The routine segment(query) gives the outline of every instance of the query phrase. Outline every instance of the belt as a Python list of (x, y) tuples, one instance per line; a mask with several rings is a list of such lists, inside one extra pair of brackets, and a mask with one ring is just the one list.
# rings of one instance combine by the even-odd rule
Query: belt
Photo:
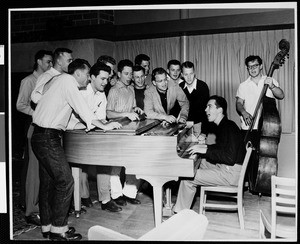
[(32, 124), (34, 127), (34, 132), (37, 133), (46, 133), (50, 132), (59, 133), (61, 134), (63, 131), (58, 129), (48, 128), (41, 127), (33, 123)]

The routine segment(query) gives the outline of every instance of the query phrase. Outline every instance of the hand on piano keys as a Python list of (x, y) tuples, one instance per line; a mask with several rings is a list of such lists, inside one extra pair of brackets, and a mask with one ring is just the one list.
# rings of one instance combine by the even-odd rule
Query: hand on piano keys
[(196, 144), (198, 145), (194, 145), (187, 149), (187, 152), (191, 154), (192, 155), (197, 154), (195, 153), (205, 154), (207, 150), (207, 145), (205, 144)]
[(104, 131), (108, 130), (119, 129), (122, 127), (122, 126), (123, 125), (118, 122), (109, 122), (104, 125), (105, 126)]

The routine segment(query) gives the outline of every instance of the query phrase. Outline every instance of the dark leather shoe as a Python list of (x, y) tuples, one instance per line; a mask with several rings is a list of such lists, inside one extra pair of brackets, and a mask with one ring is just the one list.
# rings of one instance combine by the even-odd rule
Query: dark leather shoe
[(118, 212), (122, 210), (122, 208), (118, 206), (117, 205), (114, 201), (115, 200), (111, 200), (105, 204), (101, 204), (102, 211), (103, 210), (107, 210), (111, 212)]
[(41, 225), (40, 220), (40, 216), (37, 214), (32, 214), (28, 216), (25, 216), (25, 221), (26, 219), (27, 224), (31, 224), (34, 225), (39, 226)]
[(71, 233), (70, 230), (64, 233), (58, 234), (60, 233), (54, 233), (50, 232), (49, 239), (55, 241), (80, 241), (82, 239), (82, 235), (78, 233)]
[(92, 201), (91, 201), (90, 197), (88, 198), (81, 198), (81, 205), (87, 207), (92, 207), (93, 205)]
[(137, 204), (141, 204), (141, 203), (138, 199), (134, 198), (130, 198), (126, 196), (124, 196), (124, 199), (129, 203), (137, 205)]
[[(46, 231), (48, 232), (42, 232), (43, 237), (49, 239), (50, 237), (50, 231)], [(65, 233), (74, 234), (75, 232), (75, 228), (73, 227), (69, 227), (69, 230)]]
[(115, 199), (113, 199), (117, 205), (124, 206), (128, 205), (127, 204), (125, 198), (124, 200), (124, 196), (121, 196)]

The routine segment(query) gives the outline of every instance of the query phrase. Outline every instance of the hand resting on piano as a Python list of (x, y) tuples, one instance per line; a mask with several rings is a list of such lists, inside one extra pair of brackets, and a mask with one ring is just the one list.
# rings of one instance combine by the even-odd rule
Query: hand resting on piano
[(194, 145), (187, 149), (188, 150), (186, 151), (192, 155), (197, 154), (195, 153), (205, 154), (207, 150), (207, 145), (205, 144), (197, 144), (199, 145)]

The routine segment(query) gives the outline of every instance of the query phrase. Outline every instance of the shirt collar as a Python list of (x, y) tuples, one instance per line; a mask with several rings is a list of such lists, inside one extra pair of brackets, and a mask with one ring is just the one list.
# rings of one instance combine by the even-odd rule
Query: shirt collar
[(187, 82), (186, 84), (185, 82), (184, 89), (187, 88), (190, 92), (194, 90), (195, 89), (196, 90), (197, 83), (197, 79), (195, 78), (191, 86), (187, 86)]
[[(262, 76), (258, 83), (260, 83), (265, 80), (267, 76), (266, 75), (262, 75)], [(255, 83), (251, 78), (251, 77), (250, 75), (246, 81), (249, 83)]]
[(34, 69), (33, 76), (37, 79), (40, 75), (41, 74), (37, 74), (39, 73), (35, 70)]

